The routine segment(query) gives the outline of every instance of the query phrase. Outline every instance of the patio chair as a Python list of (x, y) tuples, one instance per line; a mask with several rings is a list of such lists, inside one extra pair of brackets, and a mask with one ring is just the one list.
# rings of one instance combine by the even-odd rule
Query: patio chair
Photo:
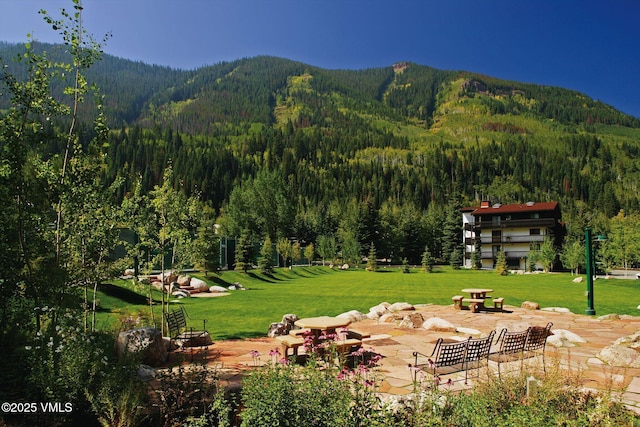
[(524, 349), (524, 358), (532, 358), (541, 355), (543, 364), (543, 370), (546, 374), (545, 357), (545, 351), (547, 338), (553, 334), (550, 330), (553, 324), (551, 321), (545, 327), (537, 326), (530, 327), (526, 343)]
[(203, 330), (195, 330), (191, 327), (187, 327), (187, 318), (190, 318), (182, 305), (179, 309), (170, 311), (164, 315), (168, 327), (170, 342), (183, 350), (187, 347), (205, 347), (213, 343), (206, 328), (206, 319), (203, 320)]
[[(431, 375), (437, 386), (441, 381), (441, 376), (451, 374), (465, 370), (466, 366), (465, 360), (469, 343), (471, 338), (459, 342), (445, 343), (443, 338), (439, 338), (431, 355), (428, 356), (418, 352), (412, 352), (415, 359), (414, 370), (414, 381), (417, 381), (417, 371), (418, 369), (426, 372)], [(427, 358), (426, 363), (419, 363), (419, 357)]]
[(529, 334), (529, 327), (526, 331), (510, 332), (505, 327), (500, 333), (495, 343), (500, 345), (497, 351), (489, 354), (489, 360), (497, 363), (499, 377), (501, 377), (501, 364), (520, 361), (520, 369), (522, 369), (522, 363), (526, 341)]
[(477, 374), (475, 378), (479, 378), (481, 368), (484, 362), (485, 366), (488, 366), (488, 359), (490, 350), (496, 330), (492, 330), (488, 336), (483, 338), (470, 338), (468, 342), (468, 347), (465, 361), (466, 365), (465, 370), (465, 385), (468, 380), (468, 373), (470, 369), (475, 369)]

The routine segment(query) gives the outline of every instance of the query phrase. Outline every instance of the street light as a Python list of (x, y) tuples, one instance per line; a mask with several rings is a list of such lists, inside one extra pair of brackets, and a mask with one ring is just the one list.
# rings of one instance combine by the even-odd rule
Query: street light
[(585, 248), (586, 262), (587, 284), (587, 289), (586, 293), (587, 297), (587, 308), (584, 314), (591, 315), (595, 315), (596, 313), (594, 306), (594, 297), (593, 293), (594, 289), (593, 282), (593, 255), (591, 237), (591, 233), (592, 229), (589, 227), (585, 229)]

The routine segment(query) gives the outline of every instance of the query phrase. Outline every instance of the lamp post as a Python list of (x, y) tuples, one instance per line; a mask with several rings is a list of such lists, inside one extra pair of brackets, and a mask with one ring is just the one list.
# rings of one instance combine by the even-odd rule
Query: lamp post
[(592, 229), (589, 227), (585, 229), (585, 248), (586, 262), (587, 284), (587, 289), (586, 293), (587, 297), (587, 309), (585, 310), (585, 314), (590, 315), (595, 315), (596, 313), (594, 306), (594, 300), (593, 271), (594, 273), (593, 264), (593, 255), (591, 237), (591, 233)]

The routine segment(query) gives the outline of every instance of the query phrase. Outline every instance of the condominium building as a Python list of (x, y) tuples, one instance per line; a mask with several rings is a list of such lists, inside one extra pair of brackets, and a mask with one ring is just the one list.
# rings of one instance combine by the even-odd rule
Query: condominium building
[(494, 268), (497, 255), (501, 250), (505, 253), (509, 269), (528, 270), (527, 260), (530, 251), (539, 247), (547, 239), (551, 239), (555, 246), (560, 246), (565, 234), (564, 225), (561, 221), (561, 212), (558, 202), (531, 202), (515, 204), (492, 204), (483, 201), (479, 207), (462, 208), (465, 254), (465, 267), (472, 268), (472, 253), (479, 250), (483, 268)]

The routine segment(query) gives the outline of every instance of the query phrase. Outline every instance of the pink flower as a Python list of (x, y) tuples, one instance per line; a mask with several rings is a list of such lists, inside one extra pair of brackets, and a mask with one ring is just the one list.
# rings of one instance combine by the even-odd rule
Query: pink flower
[(257, 358), (261, 355), (260, 354), (257, 350), (252, 350), (250, 353), (251, 357), (253, 358)]

